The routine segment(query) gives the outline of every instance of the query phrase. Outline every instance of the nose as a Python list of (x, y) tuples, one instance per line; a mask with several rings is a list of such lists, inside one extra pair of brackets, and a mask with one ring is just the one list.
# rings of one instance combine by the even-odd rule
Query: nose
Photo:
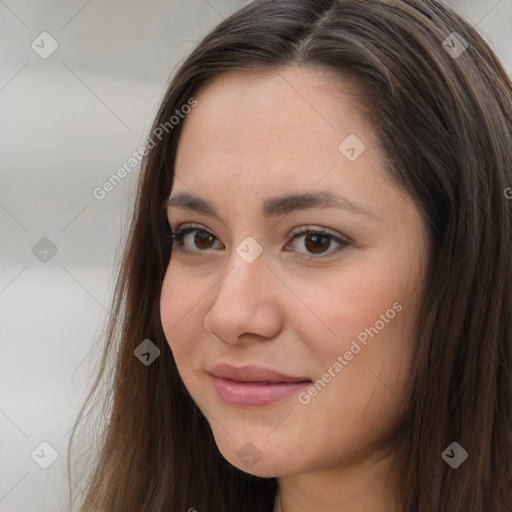
[(214, 298), (210, 309), (204, 318), (204, 327), (211, 334), (227, 343), (239, 345), (243, 343), (268, 340), (276, 336), (282, 328), (282, 313), (279, 304), (279, 287), (276, 282), (277, 278), (274, 273), (269, 270), (261, 259), (248, 263), (234, 253), (227, 271), (214, 290)]

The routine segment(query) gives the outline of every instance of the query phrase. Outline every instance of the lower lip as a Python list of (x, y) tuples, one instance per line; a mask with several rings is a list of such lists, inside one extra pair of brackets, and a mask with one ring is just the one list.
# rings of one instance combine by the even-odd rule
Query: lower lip
[(262, 384), (251, 382), (239, 382), (228, 379), (211, 376), (215, 388), (221, 399), (229, 405), (237, 407), (255, 407), (269, 405), (294, 394), (299, 390), (311, 384), (310, 381), (279, 383)]

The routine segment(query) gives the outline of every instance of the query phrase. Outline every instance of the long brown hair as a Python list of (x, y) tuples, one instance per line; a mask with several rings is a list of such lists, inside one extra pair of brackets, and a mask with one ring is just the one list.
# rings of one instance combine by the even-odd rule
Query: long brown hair
[[(400, 498), (402, 512), (512, 511), (512, 203), (503, 192), (512, 185), (512, 85), (500, 62), (474, 28), (444, 5), (433, 0), (269, 0), (252, 2), (231, 16), (206, 36), (176, 72), (155, 119), (153, 129), (168, 123), (160, 138), (143, 160), (132, 224), (120, 270), (99, 370), (76, 423), (70, 442), (70, 454), (75, 434), (89, 428), (89, 438), (74, 463), (69, 456), (71, 503), (81, 498), (80, 512), (160, 512), (196, 510), (200, 512), (271, 512), (277, 485), (276, 479), (254, 477), (235, 468), (220, 455), (208, 424), (182, 383), (161, 326), (159, 308), (161, 286), (172, 249), (164, 206), (173, 185), (176, 148), (183, 123), (169, 125), (171, 117), (218, 74), (246, 68), (278, 71), (290, 65), (332, 69), (356, 81), (386, 155), (389, 178), (412, 198), (421, 212), (429, 235), (429, 265), (420, 306), (405, 433), (399, 448), (402, 479)], [(148, 367), (134, 356), (134, 349), (147, 338), (160, 349), (160, 356)], [(454, 440), (468, 452), (468, 459), (455, 470), (440, 455)], [(79, 465), (92, 468), (81, 480), (77, 480)], [(85, 455), (97, 443), (97, 450), (87, 466)]]

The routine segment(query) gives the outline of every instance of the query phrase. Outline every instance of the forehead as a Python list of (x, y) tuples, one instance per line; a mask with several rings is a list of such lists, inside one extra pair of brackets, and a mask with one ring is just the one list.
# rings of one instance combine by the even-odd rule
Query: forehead
[(225, 73), (216, 78), (197, 94), (198, 105), (188, 114), (179, 145), (179, 153), (183, 153), (186, 149), (195, 148), (194, 156), (202, 157), (201, 149), (216, 150), (217, 155), (223, 151), (230, 154), (240, 151), (252, 151), (255, 155), (261, 147), (283, 152), (296, 150), (303, 146), (328, 148), (335, 156), (340, 138), (351, 133), (367, 134), (369, 127), (361, 115), (359, 98), (355, 94), (353, 84), (331, 71), (295, 67), (273, 72), (269, 71), (246, 70)]
[[(197, 194), (209, 193), (220, 196), (230, 193), (247, 194), (249, 189), (262, 197), (289, 191), (293, 188), (304, 190), (319, 185), (339, 187), (343, 183), (346, 191), (359, 184), (369, 186), (370, 175), (381, 166), (376, 137), (361, 110), (361, 102), (354, 91), (353, 83), (328, 70), (319, 70), (294, 67), (276, 71), (247, 70), (227, 73), (219, 76), (196, 94), (197, 106), (187, 115), (179, 142), (175, 165), (176, 187), (180, 189), (180, 181)], [(350, 161), (340, 152), (339, 145), (348, 137), (354, 135), (364, 142), (365, 152), (355, 161)]]

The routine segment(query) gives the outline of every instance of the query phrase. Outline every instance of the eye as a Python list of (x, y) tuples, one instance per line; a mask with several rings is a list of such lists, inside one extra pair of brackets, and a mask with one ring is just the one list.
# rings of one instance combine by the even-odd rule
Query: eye
[[(213, 247), (213, 244), (216, 238), (210, 231), (201, 226), (190, 224), (184, 224), (177, 228), (177, 230), (170, 236), (174, 247), (176, 243), (176, 248), (180, 251), (192, 254), (219, 247)], [(191, 236), (194, 232), (195, 236)]]
[[(292, 233), (293, 237), (290, 243), (296, 245), (295, 251), (304, 252), (296, 247), (301, 246), (306, 249), (306, 253), (303, 258), (314, 260), (328, 257), (338, 252), (346, 247), (350, 242), (333, 233), (322, 228), (313, 228), (305, 226), (299, 228)], [(212, 232), (202, 226), (188, 223), (179, 226), (171, 236), (171, 242), (179, 251), (194, 255), (213, 249), (217, 249), (223, 247)], [(216, 240), (219, 245), (215, 246)], [(334, 244), (334, 250), (331, 249)], [(302, 243), (298, 241), (302, 239)]]
[[(300, 247), (304, 247), (308, 253), (305, 257), (313, 260), (328, 257), (337, 252), (345, 248), (349, 243), (348, 241), (333, 233), (322, 228), (312, 228), (307, 226), (299, 228), (296, 230), (291, 242), (294, 243)], [(338, 245), (334, 249), (329, 251), (332, 245)]]

